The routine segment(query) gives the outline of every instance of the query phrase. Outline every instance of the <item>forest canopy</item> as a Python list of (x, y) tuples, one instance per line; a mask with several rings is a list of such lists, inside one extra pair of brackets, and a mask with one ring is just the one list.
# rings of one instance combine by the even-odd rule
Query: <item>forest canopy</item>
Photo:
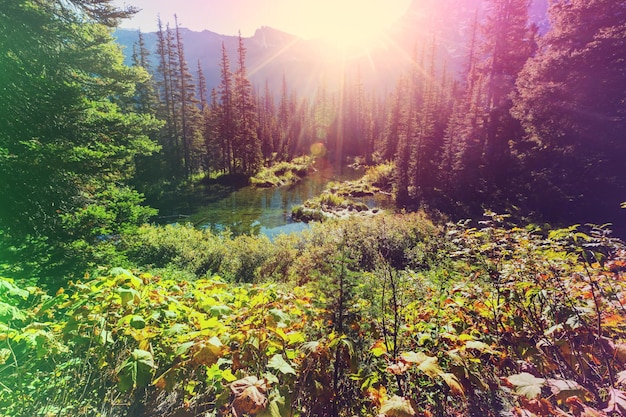
[[(0, 0), (0, 417), (50, 416), (362, 416), (395, 417), (427, 416), (612, 417), (626, 414), (626, 248), (620, 238), (626, 236), (626, 178), (622, 166), (626, 156), (626, 0), (551, 0), (546, 28), (530, 22), (528, 0), (486, 0), (484, 13), (467, 16), (466, 58), (460, 75), (447, 67), (445, 45), (434, 37), (418, 37), (391, 91), (375, 91), (359, 74), (345, 71), (335, 91), (322, 82), (308, 95), (283, 73), (279, 89), (252, 83), (247, 65), (251, 45), (239, 34), (233, 56), (223, 42), (216, 57), (220, 81), (209, 86), (201, 62), (188, 64), (183, 27), (158, 20), (153, 51), (141, 32), (130, 52), (130, 66), (111, 32), (137, 10), (116, 8), (110, 0)], [(312, 225), (300, 233), (272, 237), (179, 224), (157, 225), (160, 202), (181, 199), (186, 204), (201, 193), (226, 193), (249, 184), (288, 187), (322, 165), (366, 172), (353, 183), (332, 184), (300, 212), (341, 207), (345, 216), (309, 215)], [(349, 198), (384, 193), (394, 205), (388, 212)]]

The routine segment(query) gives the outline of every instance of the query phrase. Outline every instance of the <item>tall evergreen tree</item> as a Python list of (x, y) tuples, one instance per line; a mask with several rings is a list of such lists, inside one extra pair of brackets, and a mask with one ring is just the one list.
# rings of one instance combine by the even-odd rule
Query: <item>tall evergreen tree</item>
[(252, 86), (247, 77), (247, 72), (245, 64), (246, 50), (241, 34), (239, 34), (238, 43), (238, 67), (234, 75), (234, 106), (236, 117), (236, 130), (233, 147), (239, 161), (235, 163), (235, 167), (240, 166), (241, 172), (247, 175), (256, 173), (260, 167), (262, 159), (261, 145), (257, 135), (258, 123), (258, 117), (256, 105), (256, 100), (254, 96)]
[(204, 136), (205, 155), (204, 158), (206, 169), (209, 171), (219, 171), (224, 172), (224, 159), (225, 161), (223, 142), (220, 136), (220, 124), (221, 110), (217, 90), (211, 89), (211, 100), (209, 105), (204, 112), (204, 128), (203, 132)]
[(207, 88), (207, 83), (206, 78), (202, 69), (200, 60), (198, 60), (197, 65), (198, 94), (199, 94), (200, 107), (203, 112), (207, 108), (209, 104), (208, 100), (209, 100)]
[[(626, 47), (626, 0), (573, 0), (566, 2), (552, 2), (549, 12), (551, 25), (549, 31), (541, 41), (538, 52), (525, 66), (517, 81), (518, 93), (513, 114), (522, 122), (527, 133), (526, 140), (518, 150), (523, 158), (525, 170), (532, 174), (526, 178), (530, 207), (553, 219), (568, 216), (570, 221), (592, 221), (599, 222), (616, 221), (624, 217), (619, 211), (619, 202), (626, 199), (626, 177), (623, 173), (623, 162), (626, 158), (626, 68), (624, 61)], [(622, 232), (626, 227), (622, 222)]]
[[(0, 9), (0, 84), (5, 87), (0, 89), (0, 223), (0, 245), (14, 253), (29, 249), (43, 249), (48, 267), (73, 258), (90, 245), (97, 243), (100, 235), (118, 233), (145, 219), (152, 212), (131, 204), (132, 209), (122, 209), (130, 202), (141, 202), (140, 196), (125, 185), (134, 172), (134, 156), (152, 153), (157, 147), (147, 136), (159, 126), (153, 117), (132, 112), (118, 105), (133, 96), (136, 82), (145, 76), (145, 71), (124, 66), (122, 52), (114, 44), (110, 32), (118, 19), (128, 16), (130, 11), (119, 10), (108, 1), (67, 0), (62, 2), (47, 0), (35, 2), (17, 0), (2, 2)], [(36, 261), (31, 252), (28, 262)]]
[(161, 133), (161, 143), (163, 147), (162, 158), (165, 164), (166, 177), (175, 177), (180, 174), (181, 162), (180, 139), (179, 134), (177, 89), (178, 79), (179, 79), (176, 52), (173, 34), (167, 23), (164, 30), (163, 24), (159, 16), (158, 22), (157, 41), (157, 48), (156, 52), (158, 56), (157, 79), (157, 84), (160, 106), (158, 114), (165, 122), (165, 127)]
[(274, 101), (273, 94), (269, 87), (269, 83), (266, 79), (264, 95), (259, 98), (258, 110), (259, 112), (259, 131), (258, 135), (261, 145), (263, 157), (265, 161), (271, 161), (276, 150), (274, 147), (277, 134), (276, 107)]
[(535, 48), (536, 27), (530, 27), (528, 17), (529, 0), (490, 0), (489, 12), (484, 27), (484, 38), (482, 46), (485, 59), (479, 66), (479, 70), (483, 76), (485, 97), (485, 133), (483, 141), (483, 153), (482, 157), (483, 175), (487, 184), (492, 184), (491, 194), (511, 187), (512, 170), (516, 162), (511, 158), (509, 142), (513, 142), (522, 136), (521, 126), (510, 114), (512, 103), (511, 96), (518, 75), (527, 60), (532, 54)]
[(222, 54), (220, 63), (221, 79), (218, 92), (219, 92), (220, 107), (219, 124), (218, 128), (223, 158), (222, 169), (230, 174), (234, 173), (233, 158), (233, 143), (236, 131), (235, 121), (234, 98), (233, 76), (230, 69), (230, 63), (224, 43), (222, 43)]
[(277, 149), (279, 160), (283, 160), (288, 159), (288, 151), (289, 145), (292, 140), (291, 135), (291, 127), (292, 123), (291, 120), (294, 114), (285, 75), (283, 73), (281, 88), (280, 99), (278, 109), (278, 116), (279, 134), (276, 139), (275, 149)]
[(195, 95), (196, 88), (185, 57), (183, 41), (180, 29), (176, 15), (175, 14), (176, 51), (178, 74), (177, 97), (180, 102), (178, 105), (181, 130), (181, 138), (183, 153), (183, 161), (185, 177), (189, 178), (197, 168), (201, 138), (201, 116), (197, 106), (198, 101)]
[(146, 46), (143, 33), (139, 30), (137, 42), (133, 46), (132, 63), (134, 67), (141, 68), (146, 71), (146, 76), (135, 84), (135, 93), (133, 102), (135, 110), (140, 113), (155, 114), (157, 109), (158, 104), (155, 86), (151, 75), (152, 71), (149, 60), (150, 52)]

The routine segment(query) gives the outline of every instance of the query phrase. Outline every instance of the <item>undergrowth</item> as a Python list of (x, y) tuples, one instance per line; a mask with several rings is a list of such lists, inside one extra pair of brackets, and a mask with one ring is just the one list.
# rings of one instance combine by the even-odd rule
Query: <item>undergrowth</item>
[(506, 225), (505, 218), (491, 214), (478, 229), (462, 223), (439, 228), (417, 214), (323, 223), (303, 235), (285, 236), (272, 243), (256, 237), (235, 238), (182, 228), (145, 229), (137, 241), (128, 243), (130, 257), (154, 265), (150, 273), (114, 268), (69, 284), (55, 295), (2, 278), (0, 283), (0, 416), (244, 416), (539, 416), (614, 416), (626, 413), (626, 291), (626, 248), (601, 230), (582, 231), (577, 227), (555, 230)]

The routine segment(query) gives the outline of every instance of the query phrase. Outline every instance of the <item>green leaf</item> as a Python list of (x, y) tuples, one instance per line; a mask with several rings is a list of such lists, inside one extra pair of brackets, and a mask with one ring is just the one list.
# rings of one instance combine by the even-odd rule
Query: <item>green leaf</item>
[(0, 365), (4, 365), (11, 355), (11, 350), (9, 349), (4, 348), (0, 349)]
[(294, 332), (289, 332), (287, 335), (289, 345), (300, 343), (302, 343), (306, 341), (306, 335), (302, 332), (296, 331), (292, 331)]
[(276, 354), (268, 361), (268, 368), (274, 369), (284, 374), (291, 374), (296, 375), (296, 373), (292, 366), (287, 362), (285, 360), (280, 354)]
[(175, 352), (177, 356), (185, 354), (191, 347), (195, 345), (196, 342), (194, 341), (190, 341), (188, 342), (182, 343), (176, 350), (176, 352)]
[(6, 293), (10, 296), (15, 296), (20, 297), (24, 299), (28, 298), (30, 293), (26, 290), (21, 289), (13, 285), (11, 281), (0, 277), (0, 294), (7, 292)]
[(141, 329), (145, 328), (146, 324), (145, 320), (140, 316), (134, 315), (130, 320), (130, 326), (136, 329)]
[(140, 302), (140, 296), (139, 292), (134, 289), (130, 288), (118, 288), (116, 291), (121, 299), (121, 304), (125, 306), (133, 302), (137, 304)]
[(42, 305), (40, 309), (37, 312), (37, 316), (40, 316), (45, 312), (56, 305), (63, 301), (67, 299), (67, 295), (65, 294), (60, 294), (60, 295), (47, 299)]
[(237, 377), (232, 373), (231, 369), (226, 369), (221, 372), (221, 377), (229, 383), (230, 383), (237, 380)]
[(274, 400), (275, 401), (270, 402), (269, 408), (271, 417), (282, 417), (280, 411), (280, 407), (278, 401)]
[(6, 303), (0, 301), (0, 319), (6, 322), (16, 320), (25, 320), (26, 316), (23, 311), (13, 306)]
[(290, 322), (291, 322), (291, 320), (288, 314), (279, 309), (274, 308), (269, 310), (269, 313), (272, 318), (275, 322), (278, 327), (283, 327)]
[(177, 334), (180, 334), (188, 330), (190, 328), (186, 325), (181, 323), (175, 323), (169, 328), (163, 331), (163, 335), (168, 336), (173, 336)]
[(529, 373), (524, 372), (524, 373), (517, 374), (506, 377), (506, 380), (515, 387), (515, 392), (519, 395), (523, 395), (530, 399), (536, 398), (541, 392), (541, 390), (544, 385), (546, 380), (542, 378), (538, 378), (533, 375)]
[(117, 371), (118, 379), (118, 387), (121, 391), (126, 392), (130, 390), (147, 386), (150, 382), (153, 375), (155, 367), (153, 357), (151, 353), (140, 349), (135, 349), (131, 355), (121, 366)]
[(387, 353), (387, 348), (383, 340), (378, 340), (373, 346), (370, 350), (372, 354), (376, 357), (378, 357), (382, 356)]
[(219, 317), (229, 315), (232, 313), (232, 309), (230, 307), (223, 305), (219, 305), (217, 306), (212, 306), (209, 311), (211, 316), (214, 317)]
[(129, 277), (133, 275), (129, 270), (119, 267), (114, 267), (109, 271), (109, 275), (113, 277), (117, 277), (121, 275), (123, 276), (127, 276)]

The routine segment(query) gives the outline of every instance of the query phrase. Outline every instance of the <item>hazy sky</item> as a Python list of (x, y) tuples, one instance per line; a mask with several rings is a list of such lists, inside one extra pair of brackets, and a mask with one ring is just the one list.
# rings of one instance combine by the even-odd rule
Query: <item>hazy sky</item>
[(255, 30), (262, 26), (269, 26), (305, 38), (316, 38), (321, 36), (324, 30), (336, 33), (341, 30), (356, 28), (362, 31), (364, 27), (378, 25), (387, 27), (399, 18), (407, 9), (412, 0), (172, 0), (113, 0), (116, 5), (131, 5), (142, 9), (132, 20), (123, 22), (121, 26), (125, 28), (139, 28), (146, 33), (156, 30), (156, 21), (159, 14), (164, 22), (173, 22), (173, 15), (177, 14), (180, 25), (197, 31), (207, 29), (224, 35), (236, 35), (240, 29), (243, 37), (253, 36)]

